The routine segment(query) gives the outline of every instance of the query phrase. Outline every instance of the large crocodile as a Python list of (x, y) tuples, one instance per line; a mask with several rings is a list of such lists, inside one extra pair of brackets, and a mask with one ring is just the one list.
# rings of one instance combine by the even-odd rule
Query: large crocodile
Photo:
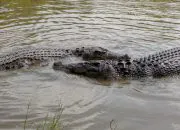
[(42, 48), (30, 47), (26, 47), (24, 48), (20, 48), (7, 53), (7, 54), (0, 55), (0, 70), (6, 70), (17, 69), (28, 66), (32, 65), (40, 61), (40, 63), (48, 60), (52, 60), (56, 61), (63, 58), (70, 56), (80, 57), (84, 60), (90, 60), (104, 59), (102, 60), (109, 59), (121, 59), (121, 56), (108, 50), (101, 47), (84, 47), (72, 49), (53, 48)]
[(179, 47), (167, 50), (141, 58), (134, 59), (130, 59), (129, 57), (125, 58), (108, 60), (99, 60), (87, 61), (79, 63), (67, 64), (63, 64), (60, 62), (55, 62), (53, 66), (54, 70), (61, 70), (66, 72), (69, 73), (87, 76), (88, 77), (98, 78), (111, 79), (132, 78), (144, 77), (149, 76), (155, 77), (168, 76), (173, 74), (179, 74), (180, 72), (180, 49)]
[[(176, 74), (180, 73), (180, 48), (175, 48), (167, 50), (151, 55), (142, 58), (132, 59), (127, 55), (120, 55), (107, 50), (101, 47), (84, 47), (72, 49), (50, 48), (45, 48), (25, 47), (27, 48), (16, 49), (9, 53), (0, 56), (0, 70), (16, 69), (31, 65), (38, 61), (42, 62), (53, 59), (55, 62), (52, 67), (56, 70), (61, 70), (70, 73), (82, 75), (95, 78), (117, 79), (122, 78), (140, 77), (151, 76), (157, 77), (160, 76), (167, 76), (172, 74)], [(78, 63), (62, 64), (62, 62), (57, 60), (64, 58), (69, 56), (81, 57), (85, 62)]]

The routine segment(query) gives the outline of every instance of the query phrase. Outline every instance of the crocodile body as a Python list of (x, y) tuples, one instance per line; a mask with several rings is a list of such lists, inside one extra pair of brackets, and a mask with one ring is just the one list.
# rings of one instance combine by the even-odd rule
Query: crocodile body
[(109, 79), (133, 78), (136, 78), (149, 76), (156, 77), (167, 76), (171, 75), (178, 74), (180, 73), (180, 48), (175, 48), (167, 50), (166, 50), (146, 57), (134, 59), (126, 58), (107, 60), (99, 60), (87, 61), (79, 63), (69, 64), (65, 64), (65, 65), (60, 62), (55, 62), (53, 66), (54, 70), (61, 70), (66, 72), (69, 73), (87, 76), (88, 77), (98, 78)]
[(23, 67), (32, 65), (38, 62), (43, 62), (48, 60), (52, 60), (56, 61), (60, 59), (65, 58), (69, 56), (81, 57), (83, 60), (100, 59), (116, 59), (122, 57), (118, 55), (103, 48), (99, 47), (84, 47), (72, 49), (51, 48), (40, 48), (30, 47), (26, 47), (24, 48), (20, 48), (12, 51), (6, 54), (0, 55), (0, 70), (5, 70), (18, 69)]
[[(57, 70), (61, 70), (70, 73), (87, 76), (88, 77), (99, 78), (110, 79), (133, 78), (151, 76), (155, 77), (168, 76), (174, 74), (180, 74), (180, 49), (179, 47), (167, 50), (147, 56), (147, 57), (132, 59), (127, 55), (121, 55), (112, 52), (100, 47), (84, 47), (72, 49), (50, 48), (43, 48), (27, 47), (25, 48), (20, 48), (3, 55), (0, 55), (0, 70), (6, 70), (17, 69), (35, 64), (37, 62), (42, 62), (52, 60), (56, 62), (53, 65), (53, 69)], [(60, 60), (69, 56), (73, 56), (83, 58), (84, 62), (77, 63), (63, 64)]]

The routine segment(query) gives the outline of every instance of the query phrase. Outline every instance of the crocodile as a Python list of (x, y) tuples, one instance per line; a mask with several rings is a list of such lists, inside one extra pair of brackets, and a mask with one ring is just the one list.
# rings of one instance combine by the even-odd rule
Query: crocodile
[(23, 47), (25, 48), (21, 48), (15, 49), (5, 54), (0, 55), (0, 70), (9, 70), (22, 68), (31, 66), (37, 63), (40, 63), (50, 61), (48, 60), (58, 61), (61, 59), (71, 56), (79, 57), (83, 59), (84, 60), (95, 60), (102, 59), (100, 60), (113, 59), (121, 59), (121, 55), (118, 54), (110, 51), (104, 48), (100, 47), (83, 47), (71, 49), (54, 48), (42, 47), (44, 48), (32, 47)]
[(147, 76), (156, 77), (168, 76), (180, 73), (180, 47), (175, 47), (177, 48), (170, 49), (153, 54), (140, 58), (135, 58), (133, 59), (129, 56), (124, 56), (124, 58), (116, 59), (97, 60), (87, 61), (76, 63), (62, 64), (62, 62), (58, 61), (53, 64), (53, 69), (56, 70), (61, 70), (68, 73), (86, 76), (87, 77), (105, 79), (115, 79), (132, 78), (149, 77)]

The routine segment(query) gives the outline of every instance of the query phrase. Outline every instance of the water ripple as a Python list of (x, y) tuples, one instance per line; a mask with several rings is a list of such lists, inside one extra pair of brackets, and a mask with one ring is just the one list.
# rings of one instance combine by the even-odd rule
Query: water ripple
[[(133, 0), (129, 1), (123, 0), (88, 0), (84, 1), (80, 0), (28, 0), (24, 1), (20, 0), (2, 0), (0, 3), (0, 47), (2, 52), (9, 49), (25, 45), (42, 46), (72, 47), (83, 46), (100, 46), (119, 53), (127, 53), (135, 57), (143, 56), (161, 50), (178, 46), (180, 45), (180, 3), (175, 0), (143, 0), (145, 1)], [(61, 101), (65, 109), (63, 116), (63, 120), (68, 129), (80, 129), (84, 130), (95, 129), (101, 130), (108, 129), (110, 120), (117, 119), (121, 129), (131, 130), (138, 129), (155, 129), (172, 130), (180, 124), (178, 111), (180, 107), (179, 102), (179, 82), (178, 78), (156, 79), (152, 80), (128, 81), (128, 83), (106, 83), (110, 86), (104, 86), (78, 76), (70, 75), (60, 72), (55, 72), (50, 66), (43, 68), (36, 68), (26, 71), (21, 70), (12, 72), (5, 72), (0, 74), (0, 129), (12, 129), (21, 128), (26, 114), (27, 104), (31, 101), (29, 120), (33, 122), (39, 122), (48, 114), (52, 115), (57, 111), (59, 101)]]

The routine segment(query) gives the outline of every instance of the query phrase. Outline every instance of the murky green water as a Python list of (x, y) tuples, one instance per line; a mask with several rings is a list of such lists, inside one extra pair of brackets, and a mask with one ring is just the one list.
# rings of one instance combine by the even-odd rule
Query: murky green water
[[(115, 82), (108, 85), (99, 84), (92, 80), (77, 76), (65, 74), (65, 73), (53, 71), (51, 65), (46, 67), (36, 67), (29, 70), (19, 70), (11, 72), (0, 72), (0, 129), (15, 130), (23, 129), (23, 122), (25, 118), (28, 103), (30, 102), (30, 113), (28, 118), (30, 122), (39, 123), (48, 114), (53, 115), (58, 107), (60, 100), (65, 108), (62, 119), (66, 130), (109, 130), (109, 123), (113, 118), (117, 124), (117, 130), (180, 130), (180, 84), (179, 77), (172, 77), (160, 79), (147, 79), (118, 82)], [(177, 0), (80, 0), (0, 0), (0, 48), (1, 52), (9, 49), (28, 45), (39, 46), (75, 47), (82, 46), (101, 46), (120, 53), (127, 53), (134, 57), (138, 57), (169, 48), (180, 46), (180, 2)]]

